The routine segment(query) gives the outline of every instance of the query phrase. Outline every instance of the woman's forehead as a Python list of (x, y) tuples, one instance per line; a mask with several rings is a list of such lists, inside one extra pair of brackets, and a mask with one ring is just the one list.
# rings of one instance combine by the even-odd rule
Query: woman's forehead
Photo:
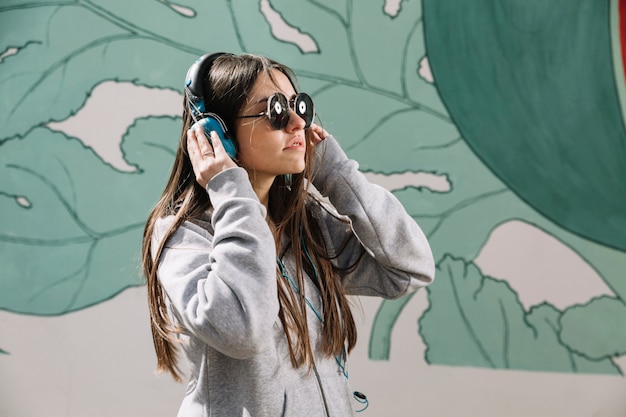
[(258, 76), (251, 93), (250, 97), (251, 101), (257, 101), (254, 99), (261, 99), (266, 98), (270, 95), (279, 92), (283, 93), (286, 97), (291, 97), (296, 94), (295, 90), (291, 82), (287, 76), (277, 69), (273, 69), (271, 75), (265, 72), (263, 72)]

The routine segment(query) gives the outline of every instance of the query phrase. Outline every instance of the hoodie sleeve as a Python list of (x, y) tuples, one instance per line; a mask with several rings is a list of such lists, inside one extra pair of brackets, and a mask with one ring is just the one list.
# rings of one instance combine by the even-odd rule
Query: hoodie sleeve
[[(341, 268), (349, 267), (361, 257), (355, 269), (343, 276), (343, 284), (347, 294), (380, 296), (386, 298), (394, 299), (427, 285), (433, 281), (435, 272), (434, 261), (430, 246), (422, 230), (393, 194), (381, 187), (370, 183), (359, 170), (356, 161), (349, 159), (334, 138), (330, 136), (318, 146), (318, 163), (322, 163), (320, 171), (314, 179), (313, 183), (328, 199), (334, 208), (348, 223), (342, 223), (332, 216), (326, 216), (325, 235), (331, 246), (339, 251), (337, 260)], [(343, 250), (337, 249), (342, 247), (345, 241), (349, 242)]]
[[(212, 347), (227, 355), (240, 359), (250, 357), (264, 350), (271, 339), (267, 337), (278, 315), (275, 243), (266, 221), (266, 210), (259, 201), (251, 186), (246, 173), (242, 168), (232, 168), (219, 173), (208, 183), (207, 188), (213, 207), (211, 222), (213, 233), (195, 223), (187, 222), (180, 226), (167, 241), (158, 264), (158, 278), (166, 293), (177, 318), (185, 329)], [(158, 244), (174, 219), (170, 217), (159, 221), (153, 242)]]

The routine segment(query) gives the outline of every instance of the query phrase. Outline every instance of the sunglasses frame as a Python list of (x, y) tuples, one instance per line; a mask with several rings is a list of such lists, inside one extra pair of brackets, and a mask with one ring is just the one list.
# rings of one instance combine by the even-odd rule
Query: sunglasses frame
[[(291, 116), (288, 111), (287, 114), (286, 121), (278, 125), (272, 120), (272, 113), (271, 109), (274, 97), (283, 98), (282, 104), (286, 102), (287, 104), (286, 108), (289, 110), (293, 110), (297, 115), (305, 121), (305, 129), (309, 128), (315, 118), (315, 112), (313, 100), (308, 94), (302, 92), (297, 94), (290, 100), (283, 93), (278, 92), (271, 95), (267, 98), (267, 110), (253, 115), (244, 115), (236, 117), (238, 118), (257, 118), (266, 116), (270, 125), (275, 130), (283, 130), (288, 124)], [(307, 121), (297, 110), (297, 104), (303, 101), (298, 99), (303, 97), (309, 101), (312, 108), (311, 120)]]

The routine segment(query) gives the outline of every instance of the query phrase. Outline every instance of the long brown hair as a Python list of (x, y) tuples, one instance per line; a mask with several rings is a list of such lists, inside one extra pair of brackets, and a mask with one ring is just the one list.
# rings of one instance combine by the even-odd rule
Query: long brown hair
[[(315, 273), (323, 304), (323, 322), (322, 345), (327, 356), (340, 355), (346, 350), (351, 351), (356, 342), (356, 327), (347, 298), (338, 277), (343, 271), (336, 269), (331, 261), (342, 248), (326, 248), (319, 225), (306, 204), (309, 186), (314, 175), (315, 152), (307, 145), (305, 172), (291, 175), (291, 181), (288, 185), (285, 175), (277, 177), (270, 190), (268, 209), (269, 219), (273, 223), (277, 252), (281, 247), (281, 240), (285, 235), (289, 242), (289, 249), (295, 254), (296, 272), (295, 280), (299, 288), (304, 288), (303, 269)], [(176, 335), (182, 331), (169, 315), (164, 293), (157, 276), (158, 263), (165, 244), (174, 231), (185, 221), (197, 218), (212, 206), (207, 193), (196, 181), (186, 147), (186, 133), (193, 121), (188, 109), (186, 96), (183, 105), (183, 123), (179, 143), (170, 177), (162, 194), (149, 216), (144, 230), (142, 252), (142, 268), (147, 281), (147, 286), (152, 335), (157, 357), (157, 371), (169, 371), (176, 380), (180, 382), (180, 371), (177, 365), (178, 342)], [(287, 67), (267, 58), (249, 54), (235, 55), (227, 54), (216, 59), (205, 81), (205, 91), (212, 91), (212, 95), (205, 98), (207, 110), (220, 114), (230, 132), (234, 132), (235, 118), (243, 106), (259, 74), (266, 73), (272, 80), (272, 70), (278, 70), (287, 76), (297, 91), (295, 74)], [(292, 364), (296, 367), (314, 364), (306, 317), (306, 304), (303, 292), (294, 291), (277, 269), (278, 297), (280, 306), (279, 317), (285, 330)], [(174, 220), (157, 248), (152, 243), (156, 220), (166, 216), (174, 216)], [(304, 134), (310, 140), (308, 131)]]

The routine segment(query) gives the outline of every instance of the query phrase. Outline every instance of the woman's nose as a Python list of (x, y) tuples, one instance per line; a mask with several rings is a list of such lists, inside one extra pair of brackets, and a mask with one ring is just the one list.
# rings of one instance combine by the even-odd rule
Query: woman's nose
[(289, 108), (289, 121), (285, 129), (287, 131), (302, 130), (306, 124), (305, 120), (300, 117), (293, 109)]

